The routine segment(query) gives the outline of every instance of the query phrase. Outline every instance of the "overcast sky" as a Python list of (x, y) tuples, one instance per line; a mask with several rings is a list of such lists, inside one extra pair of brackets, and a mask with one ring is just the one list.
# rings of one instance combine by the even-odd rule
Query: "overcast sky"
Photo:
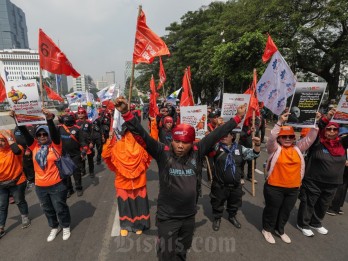
[(31, 49), (37, 49), (38, 41), (38, 33), (39, 27), (57, 43), (79, 73), (92, 75), (94, 81), (101, 80), (106, 71), (116, 71), (116, 82), (123, 85), (125, 61), (132, 59), (138, 6), (141, 5), (146, 16), (148, 26), (157, 34), (161, 36), (168, 34), (164, 29), (173, 22), (178, 21), (186, 12), (198, 10), (203, 5), (208, 5), (213, 1), (207, 0), (94, 0), (9, 0), (23, 10), (26, 16), (28, 31), (29, 45)]

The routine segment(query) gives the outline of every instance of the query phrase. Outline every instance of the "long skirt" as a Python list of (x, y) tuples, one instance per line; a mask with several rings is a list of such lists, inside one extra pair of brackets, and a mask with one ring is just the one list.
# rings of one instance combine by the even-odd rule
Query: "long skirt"
[(130, 231), (135, 232), (139, 230), (145, 230), (150, 228), (150, 221), (149, 204), (147, 194), (146, 186), (133, 190), (127, 190), (118, 188), (116, 193), (119, 211), (120, 225), (121, 229)]

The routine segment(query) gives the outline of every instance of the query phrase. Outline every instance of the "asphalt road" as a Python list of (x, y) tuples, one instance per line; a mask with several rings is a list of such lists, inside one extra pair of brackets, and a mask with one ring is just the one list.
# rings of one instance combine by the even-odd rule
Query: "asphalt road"
[[(145, 232), (140, 236), (131, 233), (125, 238), (111, 236), (114, 223), (117, 227), (115, 192), (113, 186), (114, 174), (105, 168), (104, 164), (96, 166), (98, 184), (92, 185), (88, 175), (83, 177), (84, 195), (79, 198), (74, 194), (68, 201), (72, 218), (71, 230), (72, 234), (68, 241), (63, 241), (60, 233), (53, 242), (47, 243), (46, 239), (50, 231), (47, 221), (40, 208), (39, 202), (33, 188), (28, 189), (27, 197), (32, 225), (26, 229), (21, 229), (20, 216), (16, 205), (10, 205), (8, 217), (6, 225), (7, 233), (0, 241), (0, 260), (108, 260), (156, 260), (155, 248), (156, 236), (155, 215), (158, 190), (157, 165), (153, 161), (148, 171), (148, 183), (147, 187), (151, 210), (151, 229)], [(291, 215), (286, 231), (292, 240), (291, 244), (284, 243), (277, 237), (275, 245), (271, 245), (265, 241), (261, 233), (261, 219), (264, 203), (262, 191), (263, 187), (263, 175), (256, 173), (256, 178), (259, 182), (256, 186), (256, 196), (252, 197), (249, 193), (251, 189), (250, 183), (246, 182), (244, 188), (243, 205), (236, 218), (242, 223), (242, 229), (237, 229), (230, 224), (225, 213), (218, 232), (212, 231), (212, 213), (209, 197), (209, 183), (205, 182), (203, 189), (203, 197), (199, 199), (198, 210), (196, 217), (196, 229), (191, 250), (188, 256), (188, 260), (293, 260), (348, 260), (348, 249), (346, 245), (348, 241), (348, 208), (346, 204), (343, 209), (346, 214), (333, 217), (326, 216), (323, 224), (330, 231), (326, 236), (317, 234), (312, 238), (304, 237), (296, 227), (297, 204)], [(267, 153), (263, 152), (257, 164), (257, 169), (262, 170), (262, 163), (266, 159)], [(206, 180), (206, 171), (203, 176)]]

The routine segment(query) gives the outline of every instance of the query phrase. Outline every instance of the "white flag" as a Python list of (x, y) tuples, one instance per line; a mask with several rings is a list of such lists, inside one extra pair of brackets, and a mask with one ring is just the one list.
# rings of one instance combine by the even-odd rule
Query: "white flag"
[(176, 102), (177, 98), (179, 95), (182, 89), (182, 86), (181, 88), (175, 91), (171, 94), (168, 97), (167, 95), (166, 102), (168, 103), (172, 103), (170, 104), (176, 105)]
[(198, 98), (197, 105), (201, 105), (201, 101), (199, 96)]
[(264, 106), (271, 110), (274, 114), (279, 115), (283, 112), (286, 106), (286, 102), (288, 97), (292, 96), (295, 90), (296, 80), (294, 75), (290, 68), (284, 59), (278, 51), (273, 54), (273, 55), (271, 60), (266, 70), (257, 84), (257, 88), (256, 88), (258, 100), (260, 102), (264, 102)]
[(93, 94), (86, 91), (87, 109), (88, 120), (89, 118), (93, 123), (95, 119), (98, 118), (98, 112), (95, 103)]
[(116, 87), (115, 84), (111, 84), (113, 85), (110, 85), (102, 89), (101, 91), (97, 92), (97, 96), (99, 97), (101, 103), (102, 102), (106, 100), (109, 100), (115, 97), (114, 96), (114, 95)]
[(220, 90), (214, 100), (214, 102), (217, 101), (219, 101), (221, 97), (221, 90)]
[(86, 94), (85, 92), (77, 91), (66, 95), (65, 95), (69, 104), (74, 103), (80, 103), (87, 102), (86, 98)]
[[(112, 127), (114, 130), (116, 134), (118, 140), (122, 139), (120, 134), (122, 130), (122, 125), (124, 122), (124, 121), (123, 117), (122, 117), (120, 112), (116, 109), (115, 108), (114, 115), (113, 125)], [(116, 96), (114, 97), (119, 97), (120, 92), (119, 88), (116, 92)]]

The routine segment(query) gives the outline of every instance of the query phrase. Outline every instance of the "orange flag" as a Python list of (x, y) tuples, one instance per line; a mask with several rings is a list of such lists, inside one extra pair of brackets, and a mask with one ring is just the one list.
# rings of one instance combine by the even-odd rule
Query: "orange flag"
[(149, 64), (153, 62), (155, 56), (169, 55), (170, 53), (164, 41), (151, 30), (146, 24), (146, 19), (145, 15), (142, 10), (138, 18), (134, 49), (133, 56), (133, 63), (136, 64), (141, 63), (145, 63)]
[(50, 88), (47, 85), (43, 84), (44, 87), (48, 97), (49, 98), (52, 100), (56, 100), (62, 102), (64, 102), (64, 100), (60, 95), (55, 92)]
[(263, 62), (266, 63), (278, 49), (274, 42), (273, 41), (270, 35), (268, 33), (268, 37), (266, 45), (263, 56), (262, 57)]
[(154, 117), (156, 117), (159, 113), (159, 111), (156, 100), (157, 100), (158, 95), (156, 91), (156, 87), (154, 77), (152, 76), (150, 83), (150, 90), (151, 90), (149, 106), (149, 116)]
[(255, 111), (255, 115), (258, 116), (260, 116), (260, 112), (258, 102), (258, 100), (256, 96), (257, 75), (256, 69), (255, 71), (254, 69), (253, 80), (253, 81), (250, 87), (246, 90), (244, 94), (251, 94), (249, 106), (245, 119), (245, 123), (249, 122), (246, 120), (250, 117), (252, 117), (253, 111)]
[(0, 102), (2, 102), (7, 98), (5, 84), (1, 76), (0, 77)]
[(161, 57), (159, 57), (160, 61), (160, 65), (159, 74), (160, 81), (158, 86), (157, 89), (158, 90), (163, 86), (166, 80), (166, 76), (162, 61)]
[(66, 56), (52, 40), (52, 39), (45, 34), (40, 28), (39, 30), (39, 48), (40, 68), (48, 71), (54, 74), (61, 74), (70, 75), (75, 78), (79, 77), (80, 75), (73, 67), (69, 60), (68, 60)]
[(182, 85), (183, 90), (182, 93), (180, 102), (180, 106), (192, 106), (194, 105), (194, 101), (191, 88), (191, 74), (190, 67), (188, 67), (185, 71), (183, 78)]

